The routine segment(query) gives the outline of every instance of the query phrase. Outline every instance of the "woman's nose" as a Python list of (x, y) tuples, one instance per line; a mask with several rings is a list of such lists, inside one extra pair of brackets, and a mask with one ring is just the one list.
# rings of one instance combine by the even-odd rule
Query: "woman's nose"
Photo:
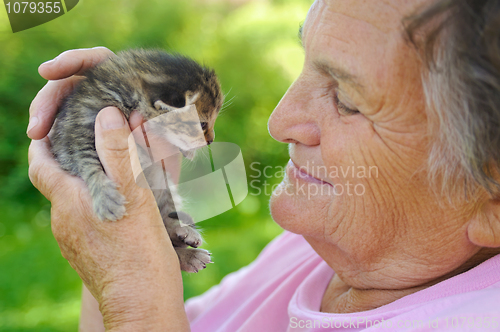
[(320, 129), (318, 123), (318, 112), (314, 108), (315, 103), (312, 94), (311, 85), (303, 79), (299, 79), (292, 84), (271, 115), (268, 122), (268, 129), (271, 136), (277, 140), (286, 143), (299, 143), (313, 146), (320, 144)]

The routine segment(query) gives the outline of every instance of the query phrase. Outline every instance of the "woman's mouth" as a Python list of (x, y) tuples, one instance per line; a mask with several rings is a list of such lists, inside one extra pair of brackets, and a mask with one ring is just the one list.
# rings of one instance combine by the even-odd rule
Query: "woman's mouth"
[(315, 177), (307, 173), (305, 169), (301, 167), (299, 167), (290, 159), (287, 165), (286, 170), (287, 173), (290, 179), (293, 179), (305, 181), (310, 183), (314, 183), (332, 186), (331, 184)]

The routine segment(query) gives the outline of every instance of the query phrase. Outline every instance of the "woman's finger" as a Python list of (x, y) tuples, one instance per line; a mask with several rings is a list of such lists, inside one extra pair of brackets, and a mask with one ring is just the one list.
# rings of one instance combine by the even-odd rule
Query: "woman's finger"
[(27, 135), (33, 139), (41, 139), (47, 135), (53, 124), (57, 111), (61, 104), (63, 99), (74, 89), (74, 85), (82, 78), (74, 75), (80, 75), (86, 70), (105, 60), (115, 54), (105, 47), (95, 47), (97, 48), (86, 49), (70, 50), (62, 53), (53, 60), (43, 63), (39, 68), (39, 72), (41, 76), (49, 80), (58, 80), (56, 81), (49, 81), (43, 89), (37, 94), (30, 107), (30, 119), (27, 131)]
[(42, 139), (47, 135), (51, 128), (58, 110), (64, 98), (72, 92), (75, 86), (83, 77), (74, 76), (62, 80), (50, 81), (40, 90), (32, 102), (29, 109), (30, 115), (30, 120), (27, 131), (27, 135), (32, 139)]
[(50, 143), (48, 138), (41, 140), (33, 140), (30, 145), (28, 153), (29, 167), (29, 177), (34, 186), (49, 200), (53, 200), (56, 193), (64, 197), (65, 193), (73, 191), (83, 185), (83, 181), (81, 179), (72, 176), (59, 167), (59, 165), (53, 158), (53, 156), (50, 150)]
[(129, 118), (129, 122), (131, 131), (135, 131), (134, 130), (145, 122), (145, 120), (141, 114), (137, 111), (133, 111), (130, 116)]
[(40, 65), (39, 69), (39, 74), (44, 78), (48, 80), (56, 80), (66, 78), (75, 75), (81, 75), (86, 70), (114, 55), (114, 53), (105, 47), (94, 47), (96, 48), (84, 49), (80, 49), (65, 51), (55, 58)]

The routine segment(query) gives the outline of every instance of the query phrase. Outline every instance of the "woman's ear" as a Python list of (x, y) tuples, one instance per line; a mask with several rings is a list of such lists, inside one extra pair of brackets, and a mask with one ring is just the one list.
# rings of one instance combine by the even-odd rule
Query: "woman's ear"
[(467, 230), (469, 240), (476, 245), (481, 247), (500, 248), (500, 199), (488, 199), (473, 218), (469, 222)]

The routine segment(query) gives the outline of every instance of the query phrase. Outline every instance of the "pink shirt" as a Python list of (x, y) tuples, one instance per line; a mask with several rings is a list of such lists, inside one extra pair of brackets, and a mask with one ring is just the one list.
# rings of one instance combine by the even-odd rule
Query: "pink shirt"
[(348, 314), (337, 314), (323, 313), (319, 311), (323, 294), (334, 273), (332, 269), (323, 261), (300, 235), (285, 232), (267, 246), (253, 263), (225, 277), (221, 282), (202, 295), (186, 302), (186, 310), (193, 332), (228, 331), (271, 332), (288, 331), (487, 331), (500, 331), (500, 255), (491, 258), (473, 269), (425, 289), (373, 310)]

